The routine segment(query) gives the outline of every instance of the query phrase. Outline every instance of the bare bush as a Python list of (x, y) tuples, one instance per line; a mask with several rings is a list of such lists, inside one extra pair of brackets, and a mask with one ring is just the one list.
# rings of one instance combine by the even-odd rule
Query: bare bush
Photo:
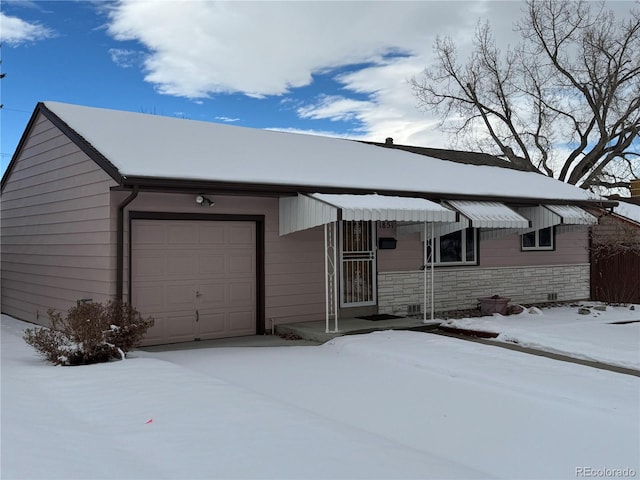
[(23, 337), (26, 343), (32, 346), (49, 361), (57, 365), (81, 365), (104, 362), (114, 359), (124, 359), (127, 352), (139, 343), (145, 333), (155, 322), (152, 318), (144, 319), (138, 311), (129, 304), (116, 301), (110, 301), (105, 305), (97, 302), (81, 303), (69, 310), (64, 318), (61, 313), (50, 309), (48, 313), (51, 323), (51, 329), (45, 328), (27, 329)]

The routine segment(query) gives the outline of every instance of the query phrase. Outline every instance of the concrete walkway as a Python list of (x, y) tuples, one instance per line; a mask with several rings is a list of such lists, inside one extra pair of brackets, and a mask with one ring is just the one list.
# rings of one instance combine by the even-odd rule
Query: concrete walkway
[(561, 361), (583, 365), (613, 372), (640, 377), (640, 370), (622, 367), (601, 362), (582, 359), (566, 355), (553, 353), (542, 350), (525, 347), (516, 344), (496, 341), (495, 340), (475, 337), (459, 333), (447, 332), (436, 329), (428, 333), (436, 334), (466, 341), (469, 341), (511, 350)]
[(525, 347), (516, 344), (501, 342), (489, 339), (471, 336), (462, 329), (459, 334), (450, 330), (445, 331), (438, 329), (440, 321), (429, 321), (425, 322), (420, 318), (403, 317), (395, 319), (376, 321), (371, 321), (355, 318), (339, 319), (340, 332), (326, 332), (326, 325), (324, 321), (280, 325), (276, 325), (276, 333), (300, 337), (305, 339), (323, 343), (336, 337), (344, 335), (369, 333), (382, 330), (408, 330), (421, 331), (427, 333), (436, 334), (511, 350), (561, 361), (578, 364), (618, 373), (640, 377), (640, 371), (635, 369), (622, 367), (605, 363), (577, 358), (567, 355), (553, 353), (542, 350)]
[(190, 350), (208, 348), (227, 348), (250, 347), (279, 347), (302, 346), (318, 346), (321, 342), (305, 339), (299, 339), (291, 340), (283, 338), (277, 335), (253, 335), (251, 336), (246, 336), (198, 341), (170, 344), (139, 347), (136, 349), (149, 352), (160, 352)]
[(372, 321), (359, 318), (349, 318), (339, 319), (338, 326), (340, 331), (332, 331), (334, 327), (334, 323), (330, 321), (328, 333), (325, 321), (320, 321), (300, 323), (280, 324), (275, 327), (277, 335), (283, 335), (298, 336), (305, 339), (323, 343), (336, 337), (346, 335), (371, 333), (375, 331), (388, 330), (416, 330), (427, 331), (437, 328), (441, 321), (425, 321), (421, 318), (407, 317), (401, 317), (392, 319)]
[(317, 346), (339, 336), (357, 334), (364, 334), (384, 330), (409, 330), (435, 334), (511, 350), (533, 355), (541, 356), (560, 361), (583, 365), (613, 372), (640, 377), (640, 370), (612, 365), (601, 362), (586, 360), (569, 356), (521, 346), (516, 344), (496, 341), (492, 339), (480, 338), (472, 336), (462, 330), (458, 333), (450, 329), (446, 331), (438, 329), (440, 321), (424, 321), (420, 318), (403, 317), (394, 319), (374, 321), (352, 318), (339, 319), (339, 332), (326, 332), (326, 325), (324, 321), (276, 325), (275, 335), (257, 335), (144, 347), (139, 347), (140, 350), (151, 352), (160, 352), (208, 348), (267, 347), (308, 346)]

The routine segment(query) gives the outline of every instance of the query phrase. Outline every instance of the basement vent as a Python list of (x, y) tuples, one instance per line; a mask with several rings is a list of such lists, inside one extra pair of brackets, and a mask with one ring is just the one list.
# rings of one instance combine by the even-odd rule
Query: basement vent
[(558, 298), (558, 294), (556, 293), (548, 293), (547, 296), (547, 300), (550, 301), (556, 301)]
[(411, 304), (407, 306), (407, 314), (410, 315), (416, 315), (421, 313), (422, 311), (422, 305), (420, 304)]

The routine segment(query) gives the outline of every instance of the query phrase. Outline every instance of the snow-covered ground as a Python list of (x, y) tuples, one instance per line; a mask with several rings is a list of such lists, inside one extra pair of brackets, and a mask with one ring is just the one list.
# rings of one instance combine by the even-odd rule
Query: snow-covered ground
[[(592, 360), (629, 368), (640, 369), (640, 305), (620, 306), (602, 306), (607, 311), (601, 311), (590, 308), (591, 313), (587, 315), (578, 314), (579, 306), (567, 306), (541, 309), (533, 308), (516, 315), (504, 316), (497, 314), (490, 316), (450, 320), (444, 321), (443, 325), (455, 328), (498, 333), (495, 341), (513, 343), (550, 352), (564, 354), (583, 359)], [(583, 303), (585, 307), (594, 307), (598, 303)]]
[(260, 478), (294, 479), (445, 478), (576, 478), (616, 473), (638, 478), (640, 471), (640, 378), (420, 332), (389, 331), (342, 337), (320, 346), (290, 347), (219, 348), (157, 352), (134, 351), (126, 361), (82, 367), (54, 367), (43, 362), (21, 339), (26, 324), (2, 315), (2, 478), (82, 479), (103, 478), (133, 479)]

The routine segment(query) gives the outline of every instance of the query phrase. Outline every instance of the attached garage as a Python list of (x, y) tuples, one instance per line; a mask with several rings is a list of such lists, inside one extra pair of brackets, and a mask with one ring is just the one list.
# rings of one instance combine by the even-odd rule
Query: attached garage
[(259, 270), (257, 262), (256, 222), (215, 220), (164, 219), (152, 214), (131, 212), (131, 301), (145, 316), (150, 315), (155, 318), (155, 324), (145, 338), (145, 344), (159, 344), (257, 334), (257, 274)]

